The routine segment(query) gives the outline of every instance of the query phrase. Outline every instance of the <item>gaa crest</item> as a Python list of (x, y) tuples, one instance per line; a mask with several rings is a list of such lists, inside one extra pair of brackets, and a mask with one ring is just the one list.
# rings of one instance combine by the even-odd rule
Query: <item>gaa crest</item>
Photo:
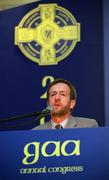
[(39, 64), (40, 65), (55, 65), (60, 61), (64, 59), (70, 54), (76, 45), (80, 40), (80, 24), (76, 22), (76, 21), (73, 15), (68, 11), (64, 8), (59, 6), (56, 4), (41, 4), (36, 8), (31, 11), (23, 17), (23, 18), (19, 24), (15, 29), (15, 45), (19, 45), (18, 46), (24, 55), (31, 60)]

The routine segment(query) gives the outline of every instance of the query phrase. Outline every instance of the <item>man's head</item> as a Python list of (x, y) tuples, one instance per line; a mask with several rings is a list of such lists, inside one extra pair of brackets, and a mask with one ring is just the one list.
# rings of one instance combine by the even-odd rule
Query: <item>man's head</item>
[(77, 94), (75, 88), (69, 81), (62, 79), (55, 79), (50, 85), (47, 92), (47, 100), (48, 104), (52, 106), (53, 108), (53, 115), (58, 116), (60, 116), (69, 115), (71, 110), (75, 105), (77, 97)]

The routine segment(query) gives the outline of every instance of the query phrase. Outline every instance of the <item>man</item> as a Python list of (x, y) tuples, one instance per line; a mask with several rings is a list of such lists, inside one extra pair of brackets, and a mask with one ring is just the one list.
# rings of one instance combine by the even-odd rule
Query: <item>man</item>
[(77, 95), (75, 88), (69, 81), (62, 79), (55, 79), (50, 85), (47, 92), (47, 104), (51, 106), (53, 109), (51, 113), (51, 120), (43, 125), (40, 125), (34, 128), (33, 129), (33, 130), (40, 129), (55, 129), (71, 128), (94, 127), (98, 127), (98, 126), (97, 122), (93, 119), (79, 117), (75, 117), (71, 116), (71, 112), (73, 109), (76, 103)]

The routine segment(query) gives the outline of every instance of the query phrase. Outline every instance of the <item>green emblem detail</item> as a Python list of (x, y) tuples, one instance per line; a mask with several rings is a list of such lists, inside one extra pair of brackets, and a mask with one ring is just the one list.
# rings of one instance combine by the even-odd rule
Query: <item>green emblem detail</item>
[(64, 8), (59, 6), (56, 4), (41, 4), (36, 8), (31, 11), (23, 17), (23, 18), (19, 24), (15, 29), (15, 45), (18, 45), (23, 54), (31, 60), (39, 64), (40, 65), (55, 65), (69, 55), (80, 40), (80, 23), (77, 23), (75, 19), (71, 13)]

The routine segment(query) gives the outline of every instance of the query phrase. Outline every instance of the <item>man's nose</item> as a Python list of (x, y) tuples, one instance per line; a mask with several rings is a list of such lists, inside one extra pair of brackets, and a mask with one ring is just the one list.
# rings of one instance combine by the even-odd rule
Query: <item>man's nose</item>
[(55, 97), (56, 100), (59, 100), (60, 98), (60, 94), (57, 93)]

